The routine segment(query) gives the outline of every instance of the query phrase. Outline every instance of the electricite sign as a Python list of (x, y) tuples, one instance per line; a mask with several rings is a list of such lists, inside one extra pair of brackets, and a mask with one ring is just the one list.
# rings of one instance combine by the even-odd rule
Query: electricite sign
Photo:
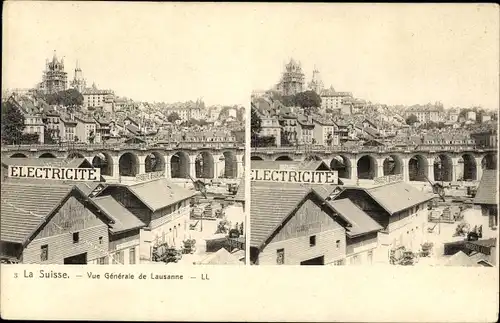
[(17, 178), (42, 179), (47, 180), (59, 180), (82, 181), (100, 181), (100, 168), (66, 168), (43, 166), (21, 166), (9, 165), (8, 170), (8, 177)]
[(318, 184), (338, 184), (338, 171), (319, 171), (299, 170), (255, 169), (251, 169), (251, 181), (274, 182), (295, 183)]

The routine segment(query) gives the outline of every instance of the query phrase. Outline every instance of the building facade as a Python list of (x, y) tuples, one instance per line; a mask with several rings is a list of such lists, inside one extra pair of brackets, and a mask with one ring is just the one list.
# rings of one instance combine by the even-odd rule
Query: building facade
[(53, 56), (52, 61), (46, 60), (46, 65), (45, 69), (43, 73), (42, 81), (39, 85), (39, 90), (45, 94), (55, 93), (66, 90), (68, 85), (67, 74), (64, 69), (64, 59), (59, 60), (56, 55), (55, 50)]

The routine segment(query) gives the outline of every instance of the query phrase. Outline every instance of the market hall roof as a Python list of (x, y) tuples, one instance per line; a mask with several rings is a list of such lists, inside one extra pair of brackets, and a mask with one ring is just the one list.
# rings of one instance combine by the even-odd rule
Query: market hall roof
[(119, 233), (146, 226), (141, 220), (140, 220), (121, 204), (112, 197), (113, 196), (102, 196), (94, 198), (93, 200), (98, 207), (103, 211), (111, 218), (114, 220), (114, 223), (110, 225), (110, 231), (113, 233)]
[(384, 209), (391, 215), (419, 204), (429, 201), (434, 198), (434, 195), (425, 193), (404, 182), (401, 181), (367, 189), (359, 187), (345, 187), (343, 191), (354, 190), (358, 190), (365, 191), (370, 196)]
[(116, 184), (110, 184), (105, 187), (101, 193), (105, 191), (109, 187), (124, 187), (137, 197), (143, 204), (153, 212), (195, 196), (197, 192), (182, 187), (169, 181), (165, 177), (132, 185)]
[(493, 205), (498, 204), (497, 195), (498, 195), (498, 191), (497, 170), (483, 170), (483, 174), (477, 190), (476, 197), (475, 195), (474, 202), (476, 204), (482, 204)]

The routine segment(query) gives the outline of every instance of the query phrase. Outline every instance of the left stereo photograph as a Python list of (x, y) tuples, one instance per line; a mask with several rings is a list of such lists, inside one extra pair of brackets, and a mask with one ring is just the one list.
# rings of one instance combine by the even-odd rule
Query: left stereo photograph
[[(22, 17), (36, 16), (40, 19), (36, 33), (21, 19), (7, 19), (6, 44), (9, 52), (4, 54), (2, 103), (1, 198), (1, 263), (42, 264), (75, 264), (132, 265), (136, 264), (187, 265), (245, 265), (246, 228), (243, 187), (246, 108), (249, 90), (226, 80), (238, 78), (238, 59), (245, 50), (234, 41), (214, 44), (213, 40), (224, 27), (221, 18), (198, 26), (204, 31), (185, 29), (186, 35), (179, 35), (178, 26), (190, 23), (175, 20), (175, 16), (185, 16), (186, 8), (170, 8), (160, 20), (161, 29), (152, 18), (135, 21), (119, 20), (119, 29), (106, 29), (85, 23), (85, 17), (99, 15), (114, 8), (108, 4), (81, 4), (70, 6), (55, 3), (72, 23), (54, 33), (54, 23), (60, 10), (40, 10), (43, 6), (23, 6)], [(18, 5), (10, 5), (8, 18), (14, 18)], [(224, 37), (240, 37), (236, 31)]]

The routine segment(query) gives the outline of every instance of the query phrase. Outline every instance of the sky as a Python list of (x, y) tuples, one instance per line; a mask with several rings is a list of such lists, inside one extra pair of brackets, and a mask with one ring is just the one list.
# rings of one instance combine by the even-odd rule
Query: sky
[(248, 65), (242, 63), (248, 60), (248, 29), (239, 22), (238, 16), (243, 13), (239, 6), (165, 3), (125, 3), (59, 2), (37, 3), (7, 3), (4, 9), (3, 63), (5, 67), (2, 77), (6, 88), (17, 88), (32, 87), (41, 80), (46, 58), (52, 58), (54, 49), (59, 57), (64, 57), (65, 67), (69, 80), (73, 79), (75, 65), (78, 61), (89, 86), (94, 82), (98, 88), (113, 89), (117, 95), (148, 102), (172, 102), (202, 99), (209, 105), (248, 104), (251, 84), (247, 76)]
[(53, 2), (21, 2), (5, 4), (3, 39), (3, 83), (6, 88), (30, 87), (41, 81), (46, 58), (51, 58), (55, 49), (59, 57), (64, 56), (69, 79), (73, 78), (75, 64), (77, 59), (90, 86), (94, 81), (98, 87), (114, 89), (117, 95), (150, 102), (157, 101), (171, 102), (202, 99), (208, 104), (247, 104), (252, 90), (268, 89), (278, 82), (285, 62), (293, 58), (301, 62), (308, 82), (315, 66), (320, 70), (322, 80), (328, 88), (331, 84), (338, 91), (350, 91), (355, 97), (386, 104), (422, 104), (439, 101), (447, 108), (453, 106), (468, 107), (478, 105), (488, 109), (499, 109), (499, 11), (497, 6), (464, 4), (447, 5), (409, 4), (275, 4), (253, 3), (217, 4)]
[(275, 11), (269, 6), (256, 20), (254, 32), (259, 38), (253, 49), (255, 70), (252, 86), (254, 90), (264, 90), (278, 82), (285, 63), (292, 57), (301, 63), (308, 83), (315, 65), (319, 72), (326, 87), (333, 86), (335, 90), (352, 92), (355, 97), (384, 104), (421, 104), (442, 102), (445, 108), (457, 106), (464, 108), (476, 105), (497, 110), (499, 106), (499, 7), (492, 5), (465, 5), (391, 4), (377, 5), (318, 4), (312, 5), (276, 5)]

